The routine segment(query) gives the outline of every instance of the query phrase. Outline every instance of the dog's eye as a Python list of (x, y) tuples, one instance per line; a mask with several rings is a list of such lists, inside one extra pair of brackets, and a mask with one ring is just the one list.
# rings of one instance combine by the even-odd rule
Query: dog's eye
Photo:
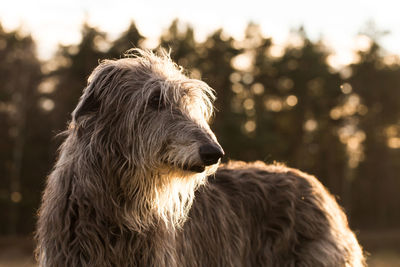
[(149, 105), (153, 108), (158, 109), (162, 108), (164, 105), (164, 100), (163, 100), (160, 92), (155, 92), (150, 98), (148, 104)]

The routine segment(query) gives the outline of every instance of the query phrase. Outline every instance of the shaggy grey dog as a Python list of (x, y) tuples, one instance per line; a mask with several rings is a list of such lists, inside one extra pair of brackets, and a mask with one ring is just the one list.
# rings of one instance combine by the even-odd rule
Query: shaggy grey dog
[(150, 52), (137, 50), (134, 57), (102, 62), (92, 73), (78, 105), (72, 115), (72, 120), (55, 167), (48, 178), (39, 215), (37, 231), (37, 257), (41, 266), (216, 266), (364, 266), (362, 251), (353, 233), (349, 228), (345, 215), (334, 199), (315, 178), (297, 170), (278, 165), (268, 166), (259, 162), (250, 164), (232, 162), (217, 169), (220, 159), (224, 153), (208, 125), (213, 109), (214, 91), (203, 82), (187, 78), (165, 53), (158, 56)]

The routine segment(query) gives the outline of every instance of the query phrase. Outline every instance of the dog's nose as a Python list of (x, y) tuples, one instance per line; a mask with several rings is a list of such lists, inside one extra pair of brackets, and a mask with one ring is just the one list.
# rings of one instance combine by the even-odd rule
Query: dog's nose
[(200, 157), (204, 164), (204, 165), (208, 166), (217, 163), (220, 158), (224, 156), (224, 152), (221, 147), (218, 146), (214, 144), (205, 144), (207, 145), (202, 145), (199, 149), (199, 151)]

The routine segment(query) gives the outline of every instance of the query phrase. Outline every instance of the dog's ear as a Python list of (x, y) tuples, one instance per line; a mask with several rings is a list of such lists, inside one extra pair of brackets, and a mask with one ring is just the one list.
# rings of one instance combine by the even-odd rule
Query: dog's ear
[(89, 113), (94, 112), (98, 110), (100, 106), (100, 103), (94, 93), (94, 90), (90, 90), (90, 84), (85, 90), (89, 92), (84, 93), (81, 98), (77, 106), (73, 112), (72, 115), (73, 120), (77, 122), (78, 118)]
[(88, 86), (84, 90), (79, 102), (72, 114), (72, 119), (76, 122), (80, 117), (85, 115), (91, 113), (97, 112), (100, 108), (101, 104), (100, 94), (110, 82), (113, 76), (114, 64), (109, 63), (112, 61), (104, 61), (96, 68), (90, 76), (88, 80)]

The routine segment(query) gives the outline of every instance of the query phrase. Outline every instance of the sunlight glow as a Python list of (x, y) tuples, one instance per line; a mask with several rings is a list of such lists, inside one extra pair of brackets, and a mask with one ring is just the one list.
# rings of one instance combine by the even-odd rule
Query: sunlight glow
[(39, 105), (44, 111), (49, 112), (54, 109), (55, 104), (54, 101), (48, 98), (41, 98), (39, 101)]
[[(39, 56), (43, 59), (50, 59), (59, 43), (65, 45), (76, 44), (80, 39), (80, 28), (84, 20), (101, 30), (108, 33), (111, 40), (124, 31), (131, 21), (135, 21), (142, 35), (146, 36), (146, 47), (154, 48), (161, 33), (169, 26), (173, 19), (177, 18), (194, 26), (196, 39), (203, 41), (207, 35), (219, 28), (224, 29), (224, 35), (231, 36), (237, 39), (244, 39), (244, 32), (250, 20), (260, 25), (260, 29), (253, 30), (261, 32), (264, 36), (273, 38), (274, 43), (281, 44), (285, 43), (287, 39), (293, 39), (288, 31), (292, 28), (302, 24), (312, 40), (325, 39), (331, 48), (341, 54), (354, 48), (355, 39), (354, 35), (367, 20), (371, 19), (378, 22), (380, 27), (393, 32), (384, 41), (386, 48), (395, 53), (400, 53), (397, 26), (397, 12), (399, 5), (398, 1), (388, 0), (383, 0), (379, 2), (367, 1), (361, 5), (356, 1), (349, 1), (339, 0), (327, 10), (321, 1), (311, 0), (306, 3), (314, 9), (309, 9), (300, 2), (295, 2), (286, 0), (269, 3), (261, 1), (249, 0), (244, 4), (238, 5), (225, 1), (204, 0), (201, 5), (180, 0), (160, 1), (155, 4), (153, 1), (133, 1), (121, 0), (116, 4), (112, 2), (103, 2), (100, 6), (98, 1), (90, 0), (83, 1), (71, 0), (53, 1), (49, 0), (33, 1), (21, 0), (23, 1), (2, 1), (0, 5), (0, 15), (2, 26), (8, 30), (22, 28), (26, 32), (31, 32), (38, 43)], [(282, 46), (274, 45), (268, 50), (271, 55), (279, 57), (283, 55)], [(364, 37), (358, 37), (357, 47), (365, 48), (368, 44)], [(342, 27), (331, 21), (338, 21)], [(296, 40), (292, 40), (292, 45), (296, 45)], [(353, 12), (361, 8), (362, 12)], [(341, 14), (339, 19), (336, 14)]]
[(256, 128), (256, 124), (254, 120), (250, 120), (248, 121), (244, 124), (244, 128), (247, 133), (249, 133), (254, 132)]
[(342, 114), (340, 108), (337, 107), (333, 108), (330, 112), (330, 116), (333, 120), (337, 120), (341, 118)]
[(283, 107), (283, 103), (282, 103), (281, 99), (280, 99), (276, 97), (269, 97), (264, 103), (265, 107), (268, 111), (279, 112), (281, 111)]
[(343, 66), (351, 64), (359, 61), (359, 56), (352, 51), (342, 51), (339, 53), (337, 52), (328, 56), (327, 58), (327, 62), (333, 69), (338, 70), (342, 68)]
[(340, 86), (341, 91), (345, 94), (348, 94), (352, 92), (352, 87), (349, 83), (345, 83)]
[(286, 99), (287, 106), (288, 104), (291, 107), (295, 107), (293, 106), (297, 105), (298, 101), (298, 98), (294, 95), (289, 95)]
[(54, 78), (48, 78), (44, 80), (39, 84), (38, 89), (39, 93), (44, 94), (49, 94), (53, 93), (56, 87), (58, 80)]
[(254, 83), (251, 87), (252, 92), (256, 95), (260, 95), (264, 93), (264, 85), (260, 83)]
[(355, 42), (356, 48), (357, 50), (365, 52), (369, 50), (372, 44), (372, 42), (371, 38), (363, 34), (361, 34), (356, 37)]
[(366, 134), (362, 130), (358, 130), (354, 125), (347, 125), (341, 128), (340, 127), (338, 134), (339, 134), (339, 138), (342, 143), (346, 145), (346, 150), (348, 157), (348, 166), (351, 168), (356, 168), (360, 162), (364, 160), (364, 148), (363, 143), (366, 138)]
[(12, 192), (10, 197), (12, 202), (17, 203), (21, 202), (22, 198), (22, 194), (19, 192)]
[(249, 98), (248, 98), (243, 102), (243, 106), (246, 110), (250, 110), (254, 109), (254, 104), (255, 104), (253, 99)]
[(236, 83), (240, 82), (241, 78), (241, 74), (238, 72), (233, 72), (230, 76), (229, 78), (232, 83)]
[(234, 69), (241, 71), (246, 71), (251, 69), (252, 63), (252, 59), (251, 55), (243, 53), (233, 58), (231, 64)]
[(396, 125), (394, 124), (387, 127), (384, 132), (386, 136), (387, 140), (387, 146), (390, 148), (395, 149), (399, 149), (400, 147), (400, 125)]
[(233, 84), (231, 88), (233, 92), (237, 94), (241, 94), (244, 90), (244, 89), (243, 85), (239, 83), (234, 83), (236, 84)]
[(309, 132), (313, 132), (314, 131), (317, 129), (318, 125), (317, 121), (313, 119), (310, 119), (306, 121), (304, 125), (304, 129)]
[(393, 149), (400, 149), (400, 138), (398, 137), (391, 137), (393, 138), (389, 138), (387, 142), (388, 147), (392, 148)]
[(285, 52), (285, 49), (283, 45), (277, 45), (275, 44), (270, 47), (268, 51), (269, 56), (273, 57), (274, 58), (279, 58), (283, 56)]
[[(342, 105), (334, 107), (330, 112), (330, 117), (335, 120), (337, 120), (341, 118), (352, 116), (356, 114), (362, 115), (363, 116), (367, 114), (368, 110), (368, 108), (363, 104), (361, 104), (361, 102), (360, 98), (358, 94), (352, 93), (354, 94), (349, 94), (346, 100)], [(350, 91), (350, 88), (346, 88), (346, 86), (345, 86), (341, 89), (345, 91)]]
[(249, 85), (253, 82), (254, 78), (252, 74), (248, 73), (245, 73), (242, 78), (243, 83)]

